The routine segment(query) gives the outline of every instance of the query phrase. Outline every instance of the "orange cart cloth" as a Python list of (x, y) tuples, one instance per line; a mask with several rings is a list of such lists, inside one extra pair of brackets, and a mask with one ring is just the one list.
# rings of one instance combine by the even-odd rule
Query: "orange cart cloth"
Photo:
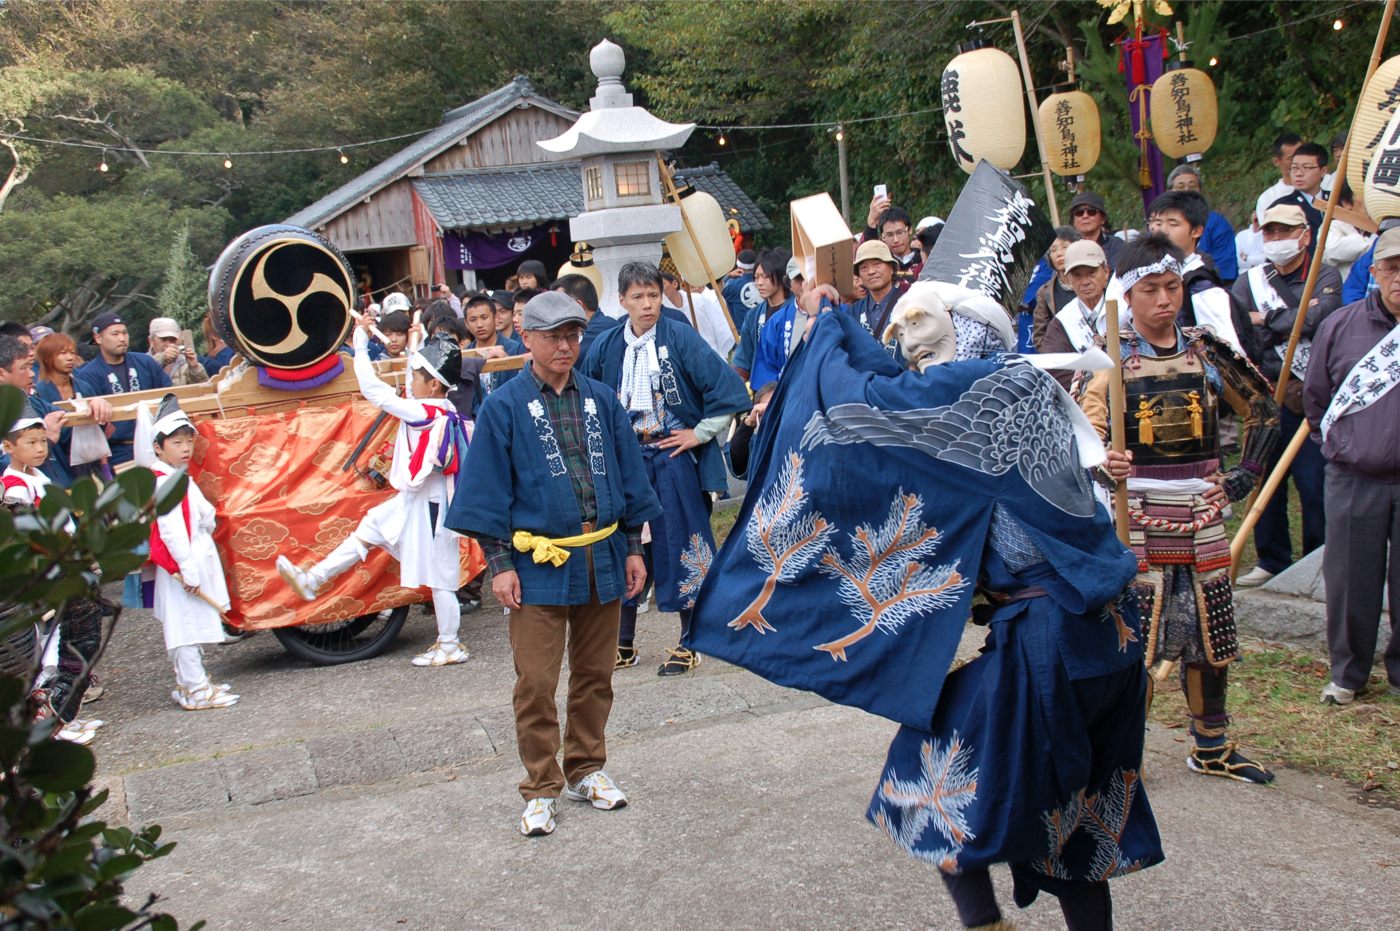
[[(217, 507), (218, 523), (214, 536), (228, 581), (232, 621), (248, 629), (260, 629), (330, 622), (429, 600), (429, 590), (400, 587), (398, 563), (382, 550), (372, 549), (369, 559), (337, 578), (313, 603), (298, 598), (278, 575), (274, 563), (282, 553), (301, 566), (323, 558), (350, 534), (366, 511), (396, 493), (390, 488), (380, 489), (354, 471), (342, 472), (343, 464), (371, 426), (379, 411), (361, 398), (340, 405), (201, 422), (190, 473), (205, 495)], [(475, 578), (485, 567), (484, 555), (475, 540), (461, 538), (462, 582)], [(398, 422), (390, 417), (360, 457), (359, 466), (390, 440)]]

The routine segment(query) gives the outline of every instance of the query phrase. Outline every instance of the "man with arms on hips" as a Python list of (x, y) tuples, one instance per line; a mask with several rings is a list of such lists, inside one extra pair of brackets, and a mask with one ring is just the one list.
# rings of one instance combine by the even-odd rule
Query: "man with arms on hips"
[[(644, 552), (660, 610), (680, 614), (680, 636), (674, 649), (669, 649), (657, 673), (664, 676), (686, 673), (700, 664), (699, 654), (682, 647), (703, 570), (713, 560), (714, 542), (710, 526), (711, 496), (728, 488), (721, 448), (733, 416), (751, 407), (743, 382), (691, 327), (661, 317), (663, 273), (650, 263), (629, 263), (620, 270), (618, 288), (628, 321), (598, 338), (582, 371), (616, 391), (639, 447), (646, 477), (662, 506), (662, 516), (650, 522), (651, 541)], [(636, 662), (634, 642), (637, 607), (623, 606), (618, 652), (619, 666)]]
[(1390, 586), (1390, 638), (1383, 660), (1391, 694), (1400, 695), (1400, 627), (1397, 623), (1396, 589), (1400, 587), (1400, 394), (1392, 391), (1400, 379), (1400, 231), (1392, 228), (1379, 236), (1371, 270), (1380, 288), (1362, 300), (1339, 309), (1320, 324), (1313, 339), (1304, 390), (1304, 412), (1325, 458), (1326, 542), (1323, 561), (1331, 679), (1321, 694), (1323, 703), (1350, 704), (1367, 683), (1374, 661), (1383, 595)]
[[(602, 770), (606, 761), (605, 728), (611, 705), (621, 598), (639, 594), (646, 578), (641, 539), (642, 524), (661, 517), (661, 509), (646, 477), (638, 444), (613, 388), (576, 373), (574, 366), (587, 317), (577, 303), (563, 293), (547, 292), (531, 298), (522, 315), (523, 341), (532, 358), (520, 375), (498, 388), (481, 407), (462, 472), (473, 483), (474, 494), (457, 496), (447, 518), (448, 527), (481, 541), (490, 566), (494, 596), (510, 611), (510, 641), (517, 675), (513, 698), (518, 749), (526, 774), (519, 789), (527, 804), (518, 829), (527, 837), (553, 833), (559, 794), (605, 811), (626, 805), (626, 796)], [(571, 664), (563, 765), (556, 759), (561, 744), (555, 694), (566, 648)]]

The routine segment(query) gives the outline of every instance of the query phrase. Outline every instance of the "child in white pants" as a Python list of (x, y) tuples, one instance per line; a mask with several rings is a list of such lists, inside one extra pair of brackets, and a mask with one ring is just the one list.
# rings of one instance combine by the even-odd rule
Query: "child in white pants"
[[(239, 699), (228, 684), (212, 684), (203, 664), (202, 644), (225, 641), (221, 614), (231, 607), (224, 572), (212, 535), (216, 521), (215, 509), (192, 480), (188, 482), (182, 504), (158, 518), (152, 532), (150, 560), (155, 564), (154, 613), (162, 625), (167, 652), (175, 672), (176, 688), (170, 695), (185, 710), (205, 710), (232, 707)], [(159, 489), (182, 474), (192, 457), (196, 432), (187, 415), (180, 410), (174, 394), (165, 396), (151, 431), (156, 461), (150, 464)]]
[(386, 550), (400, 562), (400, 585), (410, 588), (425, 586), (430, 589), (439, 632), (434, 647), (412, 659), (413, 666), (432, 667), (458, 664), (466, 661), (469, 654), (459, 641), (460, 605), (456, 593), (461, 584), (460, 536), (443, 525), (455, 482), (455, 471), (467, 438), (465, 426), (449, 393), (461, 380), (461, 350), (449, 339), (433, 340), (420, 351), (410, 352), (407, 396), (402, 398), (376, 374), (367, 353), (369, 319), (354, 331), (354, 369), (363, 397), (400, 421), (388, 480), (399, 494), (369, 510), (350, 536), (324, 559), (309, 568), (296, 567), (284, 554), (276, 562), (280, 576), (302, 597), (312, 601), (331, 580), (367, 557), (371, 546)]

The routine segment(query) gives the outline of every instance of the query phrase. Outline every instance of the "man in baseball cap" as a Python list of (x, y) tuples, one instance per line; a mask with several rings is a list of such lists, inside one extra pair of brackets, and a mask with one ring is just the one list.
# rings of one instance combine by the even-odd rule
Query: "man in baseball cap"
[[(456, 495), (445, 519), (448, 527), (479, 540), (488, 558), (494, 595), (510, 611), (509, 634), (517, 677), (513, 697), (518, 752), (527, 774), (519, 786), (526, 806), (518, 825), (523, 836), (553, 834), (559, 795), (608, 811), (626, 805), (627, 797), (606, 774), (605, 726), (611, 710), (621, 599), (639, 594), (646, 579), (641, 538), (642, 524), (661, 517), (661, 508), (644, 470), (639, 443), (613, 389), (576, 372), (573, 367), (587, 318), (577, 302), (565, 294), (547, 291), (530, 299), (522, 313), (523, 338), (532, 358), (520, 375), (498, 388), (481, 408), (462, 472), (471, 476), (471, 492)], [(571, 658), (563, 771), (557, 759), (561, 741), (555, 695), (565, 648)]]
[[(110, 311), (101, 313), (93, 320), (93, 340), (100, 350), (97, 356), (72, 373), (76, 389), (86, 398), (159, 388), (168, 388), (172, 384), (168, 375), (152, 357), (143, 353), (129, 353), (129, 335), (125, 321), (119, 314)], [(113, 433), (107, 438), (111, 453), (109, 464), (115, 467), (133, 459), (134, 420), (113, 424)]]
[(1090, 191), (1085, 191), (1076, 195), (1071, 204), (1070, 211), (1072, 224), (1084, 239), (1097, 243), (1103, 250), (1111, 266), (1116, 261), (1117, 254), (1122, 245), (1122, 241), (1111, 235), (1108, 229), (1109, 219), (1105, 202), (1101, 195)]

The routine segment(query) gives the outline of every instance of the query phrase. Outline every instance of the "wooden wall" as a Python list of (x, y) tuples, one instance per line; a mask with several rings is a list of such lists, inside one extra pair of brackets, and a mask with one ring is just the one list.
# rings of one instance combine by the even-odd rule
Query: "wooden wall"
[[(466, 169), (501, 167), (545, 162), (545, 153), (534, 142), (559, 136), (573, 124), (568, 119), (535, 107), (512, 109), (459, 143), (452, 146), (423, 165), (423, 171), (430, 173)], [(346, 252), (406, 247), (415, 243), (410, 180), (404, 176), (372, 195), (368, 204), (359, 203), (324, 225), (322, 234)]]
[(430, 173), (469, 169), (512, 166), (546, 162), (546, 153), (536, 145), (537, 141), (553, 138), (568, 130), (572, 122), (551, 112), (533, 107), (512, 109), (465, 139), (463, 144), (454, 145), (425, 164), (425, 170)]
[(374, 250), (415, 245), (411, 182), (406, 178), (401, 178), (371, 196), (368, 204), (360, 203), (328, 222), (323, 229), (323, 235), (343, 251)]

